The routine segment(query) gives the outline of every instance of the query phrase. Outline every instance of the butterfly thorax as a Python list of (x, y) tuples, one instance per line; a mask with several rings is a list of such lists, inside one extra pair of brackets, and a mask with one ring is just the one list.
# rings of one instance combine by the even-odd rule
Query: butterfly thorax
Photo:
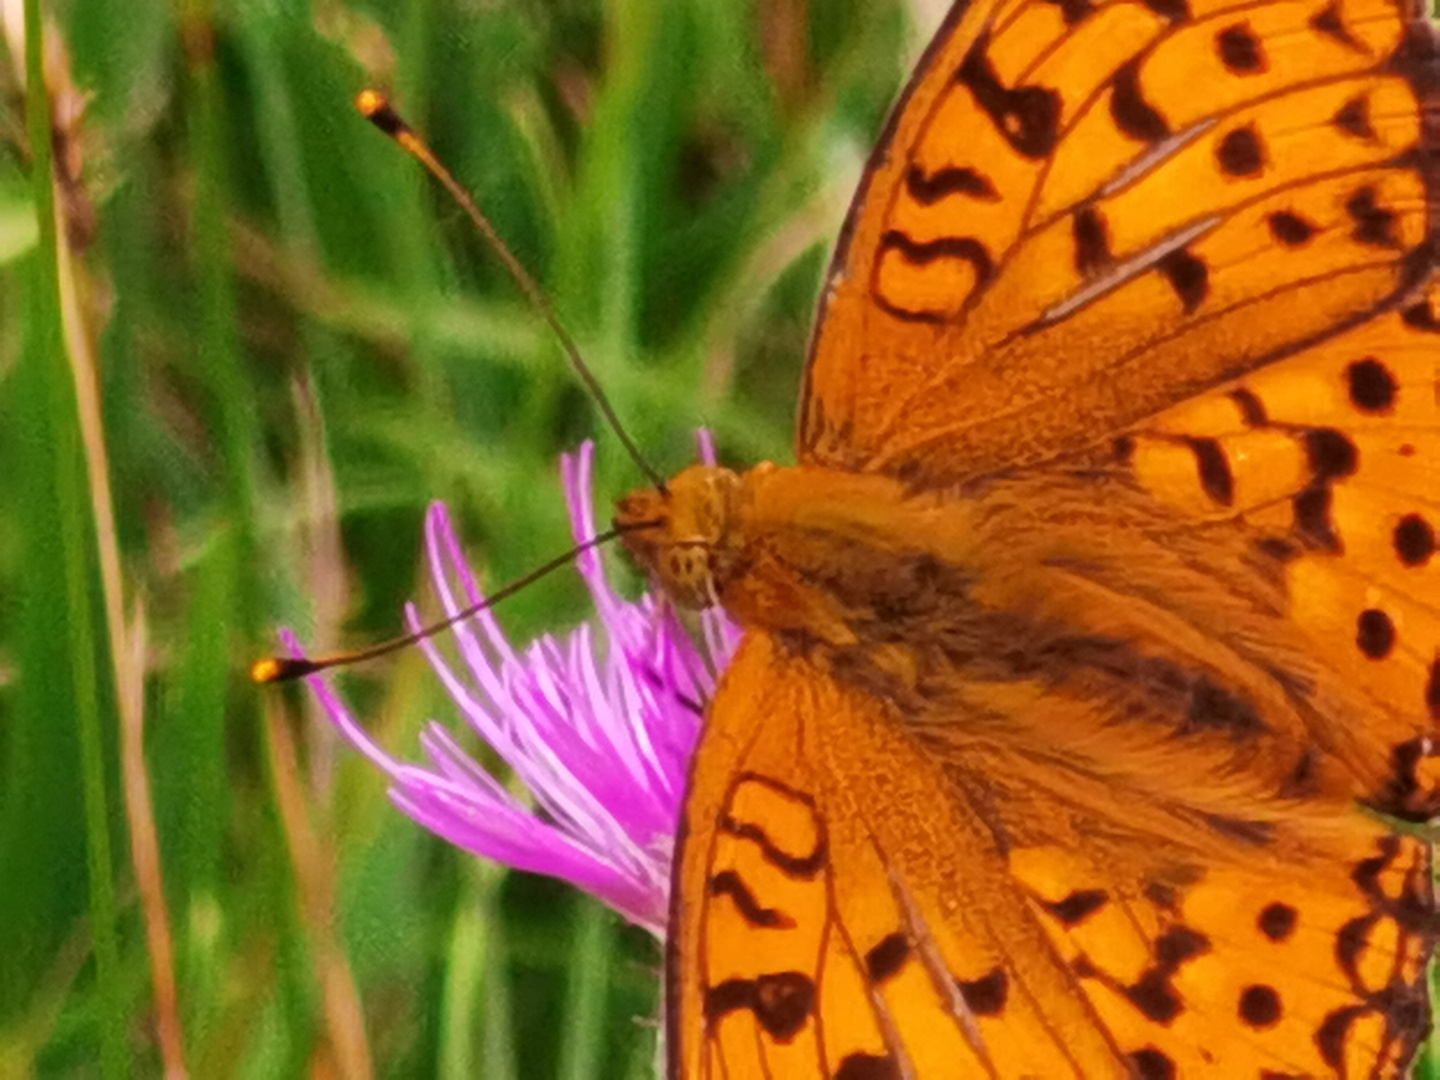
[[(904, 597), (961, 600), (963, 574), (954, 574), (948, 588), (939, 588), (938, 579), (965, 554), (969, 503), (938, 493), (910, 496), (902, 485), (889, 477), (806, 467), (781, 468), (767, 462), (742, 474), (718, 467), (696, 466), (682, 471), (661, 490), (644, 489), (628, 494), (617, 506), (616, 521), (633, 556), (672, 602), (691, 610), (719, 605), (743, 625), (814, 639), (816, 643), (840, 647), (859, 645), (856, 624), (873, 617), (885, 596), (905, 607)], [(880, 580), (900, 575), (904, 581)]]
[(1111, 782), (1168, 785), (1219, 767), (1237, 776), (1236, 786), (1277, 807), (1324, 793), (1338, 802), (1379, 796), (1387, 763), (1350, 739), (1370, 703), (1309, 657), (1306, 641), (1288, 617), (1281, 564), (1247, 542), (1241, 530), (1220, 523), (1201, 536), (1120, 476), (1047, 468), (999, 476), (961, 488), (915, 490), (885, 475), (765, 464), (742, 474), (707, 465), (686, 469), (661, 490), (634, 491), (618, 504), (616, 518), (631, 552), (675, 604), (692, 608), (720, 605), (743, 626), (767, 633), (833, 677), (894, 706), (923, 738), (1042, 747), (1042, 753), (1106, 760)]
[[(1251, 605), (1275, 609), (1283, 605), (1276, 569), (1252, 553), (1218, 544), (1217, 562), (1237, 553), (1246, 565), (1226, 572), (1223, 585), (1210, 589), (1197, 582), (1181, 589), (1186, 540), (1160, 506), (1121, 480), (1058, 470), (1035, 470), (948, 489), (916, 490), (887, 475), (765, 463), (743, 473), (709, 465), (687, 468), (661, 488), (633, 491), (618, 503), (615, 520), (633, 557), (672, 602), (688, 610), (720, 605), (743, 626), (780, 633), (798, 644), (835, 649), (865, 648), (883, 641), (906, 641), (918, 649), (965, 624), (994, 631), (991, 613), (1002, 612), (1033, 627), (991, 644), (1014, 653), (1043, 626), (1051, 633), (1096, 631), (1104, 603), (1103, 586), (1083, 603), (1062, 582), (1078, 576), (1103, 576), (1124, 551), (1123, 580), (1111, 584), (1128, 592), (1171, 590), (1168, 606), (1202, 606), (1188, 592), (1246, 591)], [(1137, 630), (1116, 625), (1110, 634), (1134, 636)]]

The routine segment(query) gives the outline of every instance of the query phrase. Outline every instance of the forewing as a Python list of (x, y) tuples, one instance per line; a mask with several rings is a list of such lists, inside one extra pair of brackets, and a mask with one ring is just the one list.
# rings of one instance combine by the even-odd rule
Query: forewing
[(1311, 0), (1238, 4), (1209, 0), (1001, 0), (956, 6), (875, 152), (837, 253), (810, 357), (798, 434), (801, 460), (848, 469), (879, 469), (934, 484), (1070, 453), (1247, 372), (1283, 361), (1398, 302), (1429, 276), (1434, 256), (1436, 61), (1432, 26), (1404, 0)]

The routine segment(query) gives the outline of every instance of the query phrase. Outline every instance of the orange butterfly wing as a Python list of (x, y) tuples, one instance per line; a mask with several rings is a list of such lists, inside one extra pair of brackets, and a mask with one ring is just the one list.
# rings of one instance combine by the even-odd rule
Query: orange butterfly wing
[(1434, 135), (1425, 131), (1425, 110), (1440, 107), (1426, 68), (1431, 29), (1403, 0), (1311, 0), (1305, 3), (1008, 1), (956, 6), (878, 147), (840, 244), (817, 329), (802, 399), (798, 442), (802, 460), (840, 467), (903, 471), (941, 482), (1089, 447), (1174, 403), (1283, 358), (1372, 315), (1428, 277), (1433, 256)]
[[(930, 50), (870, 167), (837, 255), (807, 371), (798, 435), (801, 462), (939, 489), (1020, 470), (1084, 472), (1140, 490), (1202, 538), (1218, 530), (1244, 562), (1244, 542), (1281, 578), (1288, 622), (1325, 679), (1361, 687), (1368, 706), (1351, 729), (1312, 717), (1316, 761), (1342, 764), (1318, 780), (1296, 767), (1291, 821), (1214, 817), (1207, 832), (1170, 836), (1148, 806), (1063, 760), (919, 741), (902, 708), (845, 683), (763, 631), (751, 631), (715, 697), (693, 771), (675, 877), (669, 992), (671, 1074), (687, 1077), (1394, 1075), (1428, 1027), (1423, 972), (1434, 942), (1428, 847), (1336, 802), (1347, 795), (1418, 820), (1436, 808), (1427, 759), (1440, 705), (1440, 614), (1432, 567), (1440, 454), (1434, 311), (1423, 295), (1434, 261), (1435, 50), (1429, 26), (1407, 6), (1376, 1), (1244, 4), (1005, 1), (957, 7)], [(1084, 696), (1025, 697), (1023, 687), (993, 704), (1036, 737), (1086, 724), (1124, 732), (1121, 716), (1084, 718)], [(1225, 798), (1232, 776), (1160, 748), (1180, 799)], [(1230, 647), (1221, 617), (1205, 638)]]
[[(677, 869), (672, 940), (670, 1014), (683, 1022), (671, 1031), (672, 1075), (731, 1078), (917, 1075), (1096, 1075), (1114, 1071), (1119, 1054), (1082, 994), (1061, 993), (1041, 1010), (1035, 991), (1063, 989), (1075, 979), (1025, 908), (1025, 894), (979, 823), (946, 804), (947, 781), (936, 762), (917, 752), (872, 704), (787, 657), (768, 635), (749, 635), (723, 678), (693, 770), (682, 859)], [(1021, 1042), (992, 1027), (1001, 1017), (1015, 1029), (1070, 1035)], [(999, 940), (1028, 944), (1010, 960), (1023, 970), (1009, 976)], [(912, 892), (906, 880), (925, 880), (931, 887)], [(843, 745), (832, 740), (838, 726), (849, 736)], [(863, 778), (864, 787), (839, 781)]]
[(1287, 876), (1268, 865), (1166, 866), (1173, 853), (1157, 840), (1154, 877), (1126, 880), (1113, 866), (1097, 867), (1064, 842), (1063, 802), (1030, 820), (1047, 841), (1004, 852), (976, 802), (997, 793), (962, 784), (934, 755), (923, 753), (882, 706), (816, 673), (763, 632), (747, 635), (714, 700), (693, 772), (674, 890), (669, 965), (670, 1075), (684, 1077), (765, 1078), (990, 1077), (1384, 1076), (1409, 1059), (1426, 1022), (1423, 978), (1431, 942), (1414, 931), (1412, 904), (1429, 891), (1427, 847), (1357, 815), (1333, 849), (1334, 863)]

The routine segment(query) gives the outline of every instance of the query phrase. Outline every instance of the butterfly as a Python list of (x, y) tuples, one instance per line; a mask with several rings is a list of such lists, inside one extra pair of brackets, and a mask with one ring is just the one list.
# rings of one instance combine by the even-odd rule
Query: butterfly
[(1440, 70), (1435, 33), (1416, 4), (1394, 0), (975, 0), (954, 5), (871, 157), (829, 273), (803, 383), (794, 466), (695, 467), (617, 504), (627, 547), (677, 605), (725, 607), (745, 634), (712, 699), (690, 778), (674, 869), (666, 999), (668, 1072), (674, 1078), (1396, 1076), (1430, 1028), (1426, 973), (1437, 931), (1426, 823), (1440, 807), (1433, 763), (1440, 708), (1440, 598), (1435, 527), (1440, 518), (1440, 311), (1433, 285), (1440, 200)]

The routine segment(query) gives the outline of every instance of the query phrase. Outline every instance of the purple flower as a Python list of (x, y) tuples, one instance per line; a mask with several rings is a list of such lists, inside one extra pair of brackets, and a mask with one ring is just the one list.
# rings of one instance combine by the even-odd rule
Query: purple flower
[[(701, 620), (703, 644), (697, 645), (665, 606), (650, 594), (633, 603), (616, 596), (605, 576), (597, 550), (579, 555), (576, 564), (594, 599), (599, 619), (559, 637), (546, 636), (517, 651), (487, 610), (455, 625), (460, 664), (448, 663), (430, 640), (420, 646), (466, 722), (501, 758), (530, 792), (534, 807), (520, 800), (463, 750), (448, 727), (432, 720), (421, 735), (422, 762), (399, 762), (375, 743), (322, 676), (307, 679), (329, 717), (347, 739), (391, 778), (390, 796), (415, 822), (468, 851), (525, 870), (569, 881), (657, 935), (664, 934), (673, 844), (689, 761), (699, 729), (700, 710), (734, 644), (736, 631), (723, 615), (707, 613)], [(425, 536), (433, 580), (447, 616), (475, 603), (483, 596), (465, 562), (443, 505), (431, 505)], [(590, 496), (592, 448), (588, 443), (575, 455), (562, 457), (562, 476), (577, 542), (595, 535)], [(413, 630), (421, 625), (412, 604), (406, 614)], [(288, 634), (286, 642), (299, 656), (298, 642)]]

